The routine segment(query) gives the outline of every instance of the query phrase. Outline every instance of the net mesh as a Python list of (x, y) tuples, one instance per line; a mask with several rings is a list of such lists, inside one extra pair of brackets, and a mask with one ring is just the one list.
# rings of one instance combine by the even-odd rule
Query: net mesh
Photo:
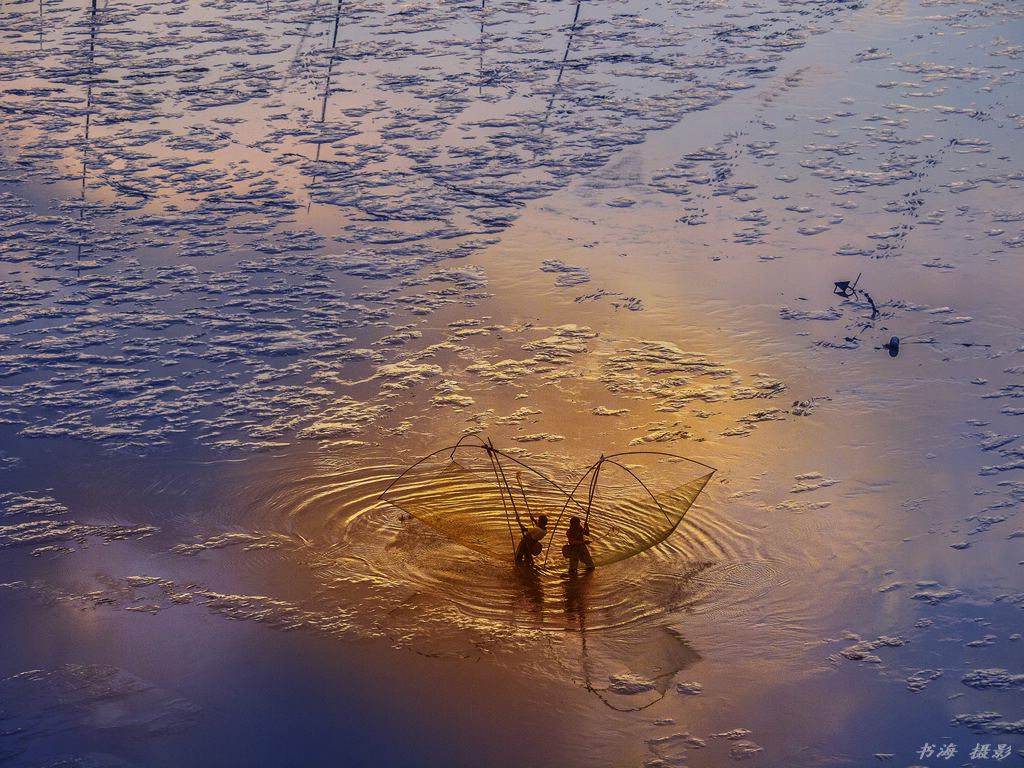
[[(648, 492), (635, 484), (617, 481), (611, 468), (602, 466), (590, 512), (589, 525), (592, 533), (588, 547), (592, 557), (597, 565), (616, 562), (638, 554), (660, 543), (673, 533), (714, 473), (710, 472), (674, 487)], [(564, 518), (561, 524), (561, 540), (565, 539), (564, 529), (568, 524)], [(585, 507), (585, 493), (580, 500)]]
[(536, 517), (543, 514), (549, 519), (543, 559), (547, 562), (559, 562), (571, 516), (588, 521), (591, 533), (588, 548), (596, 564), (605, 565), (631, 557), (665, 540), (676, 529), (715, 471), (681, 457), (652, 452), (621, 454), (590, 467), (577, 484), (564, 487), (524, 463), (484, 446), (459, 446), (422, 461), (403, 473), (383, 495), (384, 499), (459, 544), (495, 559), (510, 560), (522, 535), (520, 526), (530, 526)]

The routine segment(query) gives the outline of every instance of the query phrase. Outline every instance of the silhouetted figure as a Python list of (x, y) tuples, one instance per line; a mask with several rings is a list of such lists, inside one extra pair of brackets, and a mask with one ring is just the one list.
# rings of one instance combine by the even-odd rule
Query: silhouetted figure
[[(542, 514), (537, 517), (534, 525), (528, 527), (521, 525), (522, 537), (516, 551), (515, 558), (516, 564), (525, 564), (532, 565), (534, 556), (539, 555), (542, 550), (541, 541), (547, 533), (547, 516)], [(532, 516), (530, 522), (534, 522)]]
[(576, 574), (581, 560), (584, 564), (587, 570), (593, 570), (595, 566), (587, 546), (589, 542), (586, 537), (590, 534), (589, 525), (582, 523), (579, 517), (573, 516), (570, 520), (566, 535), (568, 540), (564, 553), (569, 560), (569, 574)]

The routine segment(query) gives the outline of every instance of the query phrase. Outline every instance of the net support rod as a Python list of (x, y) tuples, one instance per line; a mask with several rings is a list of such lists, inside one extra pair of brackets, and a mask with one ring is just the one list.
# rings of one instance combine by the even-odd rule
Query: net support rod
[(394, 485), (398, 483), (403, 477), (415, 468), (438, 454), (451, 450), (453, 454), (456, 447), (448, 446), (437, 450), (423, 457), (412, 464), (399, 474), (381, 493), (379, 497), (381, 500)]
[(626, 451), (604, 456), (607, 460), (629, 455), (652, 455), (668, 457), (685, 461), (705, 467), (713, 472), (718, 472), (717, 468), (700, 461), (686, 457), (661, 451)]
[(585, 512), (584, 507), (576, 500), (572, 498), (571, 494), (567, 494), (563, 487), (530, 465), (492, 446), (488, 449), (488, 445), (480, 445), (485, 450), (491, 450), (495, 454), (529, 471), (557, 490), (579, 508), (581, 512)]
[(512, 522), (508, 512), (508, 508), (502, 488), (501, 483), (501, 477), (496, 458), (492, 449), (488, 446), (487, 454), (491, 462), (495, 476), (495, 480), (499, 487), (499, 493), (502, 502), (504, 514), (508, 525), (513, 554), (513, 559), (517, 549), (514, 532), (511, 523)]
[(451, 455), (450, 457), (453, 461), (456, 452), (462, 445), (463, 441), (472, 438), (474, 438), (480, 442), (480, 447), (487, 449), (489, 446), (492, 451), (493, 449), (493, 445), (489, 445), (490, 440), (486, 442), (476, 434), (466, 434), (461, 437), (454, 446), (451, 446)]
[(507, 495), (517, 522), (521, 528), (525, 528), (521, 520), (515, 500), (515, 498), (499, 458), (495, 454), (495, 464), (500, 474), (500, 481), (503, 486), (504, 490)]
[(595, 494), (597, 489), (597, 485), (601, 467), (605, 459), (604, 455), (602, 454), (595, 466), (588, 491), (588, 498), (584, 523), (585, 529), (589, 524), (589, 519)]
[[(545, 563), (546, 563), (550, 552), (550, 548), (553, 541), (553, 533), (557, 528), (569, 504), (572, 502), (579, 506), (579, 502), (575, 502), (574, 495), (582, 484), (595, 470), (597, 463), (590, 466), (576, 484), (568, 495), (567, 499), (559, 513), (554, 526), (552, 528), (552, 536), (549, 540), (548, 546), (545, 552)], [(581, 507), (585, 513), (587, 511)]]

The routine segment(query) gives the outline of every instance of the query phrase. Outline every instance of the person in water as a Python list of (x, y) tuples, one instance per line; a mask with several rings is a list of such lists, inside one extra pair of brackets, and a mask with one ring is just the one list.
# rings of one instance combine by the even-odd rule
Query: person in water
[(540, 554), (542, 548), (540, 543), (546, 534), (547, 522), (547, 515), (540, 514), (535, 521), (530, 521), (536, 523), (529, 527), (521, 525), (522, 537), (516, 551), (515, 558), (516, 564), (525, 563), (532, 566), (534, 556)]
[(566, 535), (568, 540), (565, 553), (569, 560), (569, 574), (576, 574), (580, 560), (584, 563), (586, 570), (593, 570), (595, 566), (589, 551), (587, 537), (590, 533), (589, 525), (582, 523), (579, 517), (573, 516), (570, 520)]

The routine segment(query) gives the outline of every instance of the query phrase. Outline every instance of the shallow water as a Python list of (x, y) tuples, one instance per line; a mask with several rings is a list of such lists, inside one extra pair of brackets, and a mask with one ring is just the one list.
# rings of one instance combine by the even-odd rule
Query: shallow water
[[(0, 613), (0, 761), (14, 765), (695, 765), (986, 765), (974, 745), (1021, 755), (1021, 541), (1024, 340), (1020, 322), (1023, 9), (997, 0), (469, 3), (8, 0), (0, 6)], [(530, 572), (462, 547), (379, 497), (413, 460), (469, 434), (481, 434), (570, 487), (602, 452), (649, 449), (676, 452), (719, 469), (675, 533), (650, 551), (572, 579), (557, 556)], [(921, 753), (924, 744), (957, 746), (956, 760)], [(833, 295), (833, 281), (858, 279), (855, 297)]]

